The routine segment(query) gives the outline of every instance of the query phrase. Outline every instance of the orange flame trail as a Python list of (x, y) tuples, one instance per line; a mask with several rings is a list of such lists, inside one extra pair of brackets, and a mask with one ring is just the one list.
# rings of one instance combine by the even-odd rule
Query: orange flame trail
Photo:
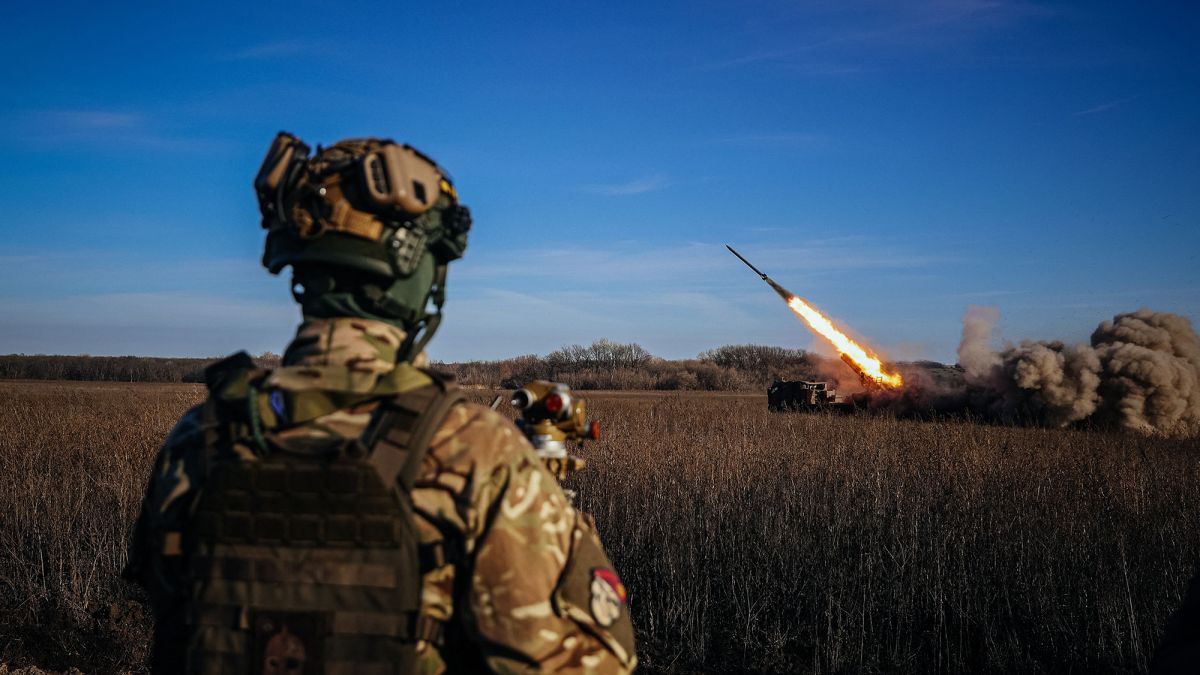
[(866, 376), (881, 386), (891, 388), (903, 386), (903, 378), (897, 373), (889, 373), (884, 370), (881, 360), (844, 334), (829, 319), (798, 296), (792, 295), (787, 302), (788, 306), (808, 324), (810, 328), (830, 342), (840, 354), (848, 358), (856, 364)]
[(884, 370), (880, 359), (855, 342), (833, 325), (832, 321), (799, 297), (789, 292), (771, 279), (730, 246), (726, 243), (726, 248), (765, 282), (780, 296), (797, 315), (806, 321), (810, 328), (833, 344), (841, 356), (860, 376), (866, 385), (869, 382), (880, 387), (895, 388), (903, 385), (902, 377), (898, 374), (889, 373)]

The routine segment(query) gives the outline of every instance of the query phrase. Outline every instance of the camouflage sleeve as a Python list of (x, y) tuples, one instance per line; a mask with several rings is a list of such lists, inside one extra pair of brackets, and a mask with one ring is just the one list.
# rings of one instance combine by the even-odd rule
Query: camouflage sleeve
[(181, 533), (191, 503), (204, 474), (202, 463), (204, 459), (199, 406), (188, 411), (175, 426), (160, 451), (151, 473), (139, 516), (134, 527), (127, 565), (122, 574), (125, 578), (140, 585), (146, 590), (156, 619), (151, 664), (152, 672), (182, 672), (182, 641), (184, 637), (185, 562), (182, 555)]
[(476, 424), (468, 425), (460, 439), (477, 448), (491, 446), (492, 465), (477, 465), (474, 511), (482, 515), (468, 534), (470, 578), (467, 607), (471, 631), (477, 635), (489, 667), (499, 673), (518, 673), (548, 671), (575, 673), (628, 673), (636, 666), (633, 631), (626, 602), (626, 591), (603, 550), (590, 517), (573, 509), (556, 481), (512, 424), (493, 412), (480, 408)]

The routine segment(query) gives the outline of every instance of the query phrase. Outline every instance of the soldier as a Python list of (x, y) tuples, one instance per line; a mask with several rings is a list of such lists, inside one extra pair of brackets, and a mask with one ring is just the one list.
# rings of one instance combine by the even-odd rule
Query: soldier
[(637, 665), (626, 591), (605, 555), (590, 517), (574, 509), (524, 437), (511, 423), (486, 407), (466, 403), (451, 382), (423, 368), (423, 347), (439, 325), (448, 263), (463, 255), (471, 220), (446, 172), (413, 148), (378, 139), (346, 140), (310, 155), (299, 139), (281, 132), (269, 151), (255, 183), (267, 233), (263, 264), (273, 275), (290, 265), (303, 320), (278, 369), (260, 370), (243, 351), (207, 369), (208, 399), (180, 419), (157, 458), (132, 540), (126, 576), (146, 588), (157, 619), (151, 665), (155, 672), (240, 673), (572, 672), (625, 673)]

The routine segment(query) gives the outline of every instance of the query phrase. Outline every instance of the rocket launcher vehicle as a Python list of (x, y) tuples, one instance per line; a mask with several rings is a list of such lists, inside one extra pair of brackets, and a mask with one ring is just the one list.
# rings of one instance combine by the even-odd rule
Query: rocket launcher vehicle
[(856, 363), (847, 354), (840, 354), (840, 359), (856, 373), (865, 389), (880, 389), (881, 387), (878, 381), (871, 377)]

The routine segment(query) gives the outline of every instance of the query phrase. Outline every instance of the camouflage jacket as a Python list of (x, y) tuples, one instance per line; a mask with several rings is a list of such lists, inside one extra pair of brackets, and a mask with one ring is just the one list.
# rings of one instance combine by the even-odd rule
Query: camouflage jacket
[[(451, 671), (627, 673), (636, 666), (632, 627), (625, 602), (625, 591), (605, 555), (590, 517), (574, 509), (523, 435), (509, 421), (482, 405), (455, 405), (433, 437), (412, 494), (422, 544), (441, 541), (465, 557), (424, 572), (420, 614), (446, 623), (445, 644), (418, 643), (418, 672), (437, 673)], [(175, 532), (180, 531), (194, 511), (205, 475), (203, 434), (199, 406), (186, 413), (169, 436), (156, 461), (134, 533), (126, 576), (147, 588), (157, 619), (153, 659), (156, 672), (182, 671), (188, 581)], [(367, 393), (394, 369), (394, 358), (405, 334), (384, 323), (356, 319), (306, 322), (286, 351), (283, 366), (270, 374), (267, 383), (280, 389)], [(378, 401), (326, 414), (277, 433), (284, 443), (337, 443), (361, 436)]]

